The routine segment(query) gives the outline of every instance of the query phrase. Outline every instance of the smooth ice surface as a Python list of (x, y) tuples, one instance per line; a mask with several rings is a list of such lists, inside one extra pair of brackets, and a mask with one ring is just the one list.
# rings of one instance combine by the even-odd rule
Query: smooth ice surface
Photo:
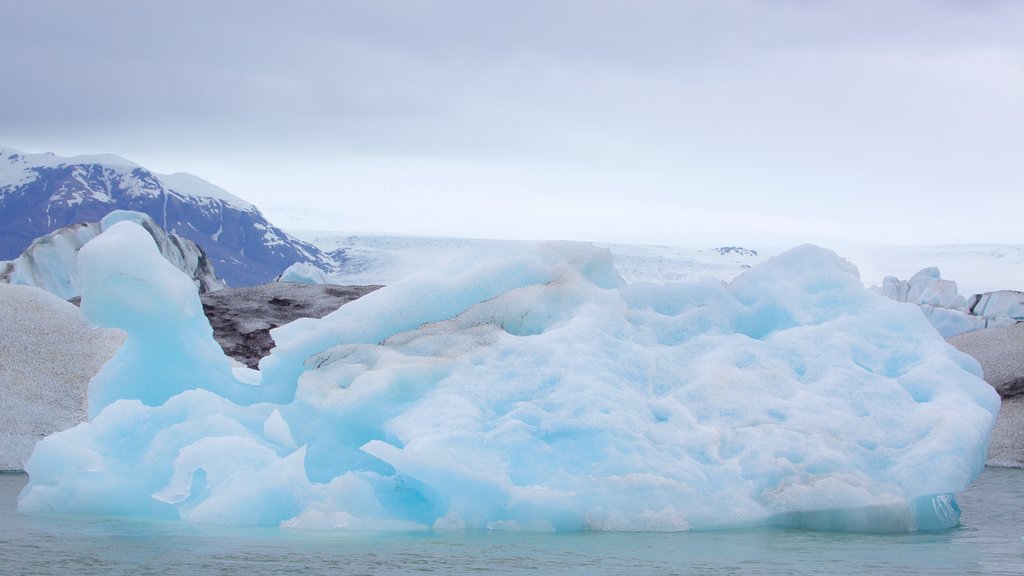
[(238, 401), (253, 397), (259, 390), (238, 381), (233, 372), (231, 362), (213, 338), (209, 322), (203, 313), (198, 291), (190, 278), (161, 256), (151, 236), (132, 220), (115, 222), (102, 234), (81, 248), (78, 259), (82, 296), (81, 309), (87, 320), (97, 325), (121, 329), (127, 333), (127, 339), (115, 356), (102, 367), (89, 385), (89, 416), (94, 417), (105, 407), (119, 399), (137, 399), (148, 405), (158, 405), (184, 390), (203, 388), (227, 395)]
[(325, 272), (310, 264), (303, 262), (296, 262), (287, 268), (278, 279), (278, 281), (285, 282), (291, 282), (309, 285), (328, 284), (330, 280)]
[(82, 292), (88, 318), (129, 332), (125, 346), (95, 379), (91, 422), (40, 441), (26, 468), (32, 478), (19, 499), (22, 511), (58, 510), (174, 516), (200, 522), (339, 529), (663, 530), (777, 524), (826, 529), (890, 531), (954, 526), (959, 515), (954, 496), (981, 471), (998, 400), (975, 361), (946, 344), (914, 305), (900, 304), (864, 289), (853, 266), (819, 247), (801, 246), (748, 270), (728, 285), (712, 280), (688, 284), (626, 284), (615, 272), (609, 251), (579, 244), (495, 245), (367, 295), (320, 320), (299, 320), (272, 331), (278, 346), (262, 363), (260, 385), (238, 383), (210, 337), (196, 298), (126, 224), (113, 228), (83, 249), (83, 277), (98, 290)]
[(969, 306), (975, 314), (989, 318), (1007, 318), (1017, 321), (1024, 321), (1024, 292), (1011, 290), (1002, 290), (978, 295), (971, 299)]

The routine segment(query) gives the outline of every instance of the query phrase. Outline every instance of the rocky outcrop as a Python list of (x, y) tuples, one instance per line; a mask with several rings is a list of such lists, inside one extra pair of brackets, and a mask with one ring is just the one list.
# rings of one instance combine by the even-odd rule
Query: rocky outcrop
[(76, 425), (87, 417), (86, 392), (89, 381), (103, 363), (112, 357), (126, 336), (118, 330), (91, 328), (77, 307), (51, 294), (33, 287), (0, 285), (0, 369), (0, 470), (21, 470), (36, 442), (47, 435)]
[(187, 174), (158, 175), (125, 159), (110, 155), (63, 158), (49, 154), (28, 154), (8, 148), (0, 148), (0, 259), (13, 259), (37, 238), (60, 228), (84, 222), (97, 222), (113, 210), (131, 210), (147, 214), (166, 231), (192, 241), (201, 246), (227, 284), (234, 287), (253, 285), (271, 281), (294, 262), (308, 262), (324, 269), (331, 269), (336, 263), (314, 246), (296, 239), (268, 222), (256, 207), (197, 177)]
[(325, 284), (311, 285), (288, 282), (274, 282), (263, 285), (243, 288), (226, 289), (202, 295), (203, 309), (213, 328), (215, 338), (228, 355), (251, 368), (256, 368), (260, 360), (275, 346), (269, 330), (299, 318), (320, 318), (336, 310), (342, 305), (375, 290), (380, 286), (341, 286)]
[(754, 257), (758, 256), (758, 251), (749, 249), (743, 247), (733, 246), (716, 247), (713, 251), (720, 255), (733, 255), (743, 257)]
[(138, 223), (149, 233), (163, 256), (192, 279), (201, 293), (218, 290), (226, 286), (216, 275), (212, 264), (201, 247), (189, 240), (174, 234), (168, 234), (146, 214), (128, 211), (116, 211), (108, 214), (99, 222), (73, 225), (59, 229), (35, 240), (19, 257), (12, 261), (0, 262), (0, 283), (35, 286), (66, 300), (77, 298), (80, 294), (78, 276), (77, 255), (82, 246), (119, 221), (126, 220)]

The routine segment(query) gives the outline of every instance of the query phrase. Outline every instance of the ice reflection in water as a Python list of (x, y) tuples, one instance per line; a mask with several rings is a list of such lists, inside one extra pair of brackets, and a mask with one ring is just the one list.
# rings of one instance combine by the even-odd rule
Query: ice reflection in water
[(951, 530), (902, 534), (860, 534), (765, 528), (730, 531), (670, 533), (580, 533), (558, 534), (490, 532), (364, 533), (311, 532), (261, 528), (227, 528), (174, 521), (162, 522), (108, 517), (14, 514), (14, 499), (26, 480), (24, 475), (0, 475), (0, 561), (6, 574), (142, 574), (422, 574), (512, 573), (553, 574), (817, 574), (825, 573), (930, 574), (1019, 574), (1024, 562), (1024, 470), (987, 469), (971, 489), (960, 495), (963, 526)]

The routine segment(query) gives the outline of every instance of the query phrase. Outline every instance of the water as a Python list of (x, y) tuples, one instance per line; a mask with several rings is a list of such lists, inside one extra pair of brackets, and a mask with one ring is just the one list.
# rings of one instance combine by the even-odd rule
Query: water
[(280, 574), (511, 574), (683, 574), (692, 575), (767, 574), (1024, 574), (1024, 470), (989, 468), (959, 499), (963, 513), (960, 528), (931, 533), (887, 534), (828, 533), (770, 528), (715, 532), (659, 533), (587, 533), (553, 534), (484, 532), (462, 533), (353, 533), (296, 531), (260, 528), (232, 528), (126, 518), (59, 515), (27, 515), (15, 513), (16, 496), (28, 479), (23, 475), (0, 475), (0, 573), (13, 575)]

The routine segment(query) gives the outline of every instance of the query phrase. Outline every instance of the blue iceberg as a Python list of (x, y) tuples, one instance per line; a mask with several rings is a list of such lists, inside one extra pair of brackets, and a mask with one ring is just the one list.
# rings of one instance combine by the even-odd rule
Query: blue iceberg
[(960, 515), (954, 497), (981, 472), (999, 398), (980, 377), (978, 363), (945, 343), (916, 306), (897, 303), (864, 289), (853, 266), (827, 250), (804, 245), (758, 265), (727, 284), (716, 281), (664, 285), (624, 283), (616, 273), (610, 252), (576, 243), (496, 244), (360, 298), (321, 320), (302, 319), (272, 331), (277, 346), (256, 372), (233, 365), (217, 348), (190, 281), (160, 257), (153, 243), (135, 223), (117, 224), (81, 249), (83, 311), (92, 322), (127, 330), (127, 342), (90, 384), (90, 421), (40, 441), (26, 467), (31, 479), (19, 499), (19, 510), (144, 515), (210, 523), (357, 530), (487, 529), (524, 530), (684, 530), (773, 524), (835, 530), (901, 531), (955, 526)]

